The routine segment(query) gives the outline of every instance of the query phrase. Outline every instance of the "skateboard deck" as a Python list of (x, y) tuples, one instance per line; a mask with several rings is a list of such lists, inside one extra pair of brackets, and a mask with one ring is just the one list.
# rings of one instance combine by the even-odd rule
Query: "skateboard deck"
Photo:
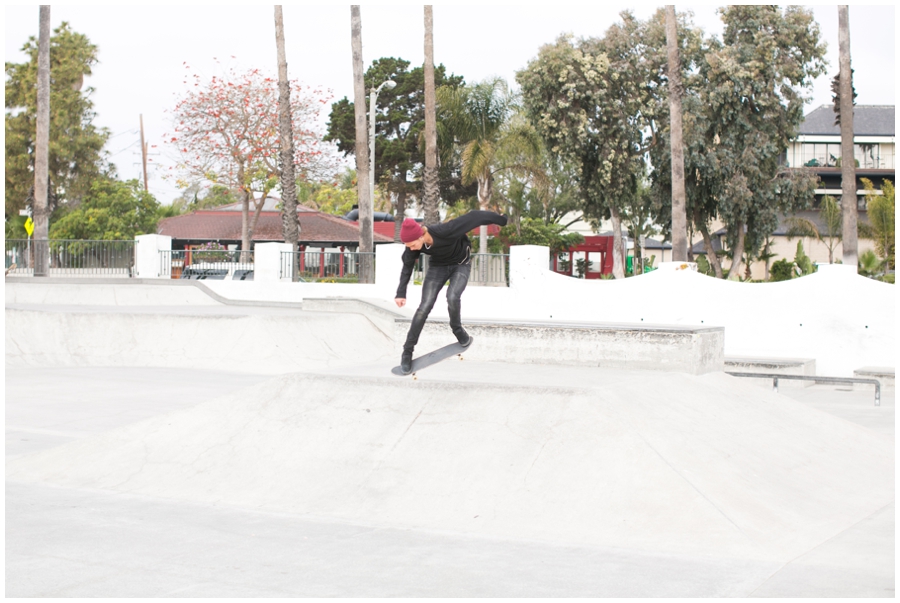
[[(412, 371), (408, 375), (415, 376), (416, 372), (452, 357), (457, 356), (462, 361), (464, 352), (471, 348), (474, 342), (472, 342), (465, 348), (457, 342), (442, 347), (412, 360)], [(401, 370), (401, 366), (396, 366), (390, 371), (394, 374), (400, 376), (406, 376)]]

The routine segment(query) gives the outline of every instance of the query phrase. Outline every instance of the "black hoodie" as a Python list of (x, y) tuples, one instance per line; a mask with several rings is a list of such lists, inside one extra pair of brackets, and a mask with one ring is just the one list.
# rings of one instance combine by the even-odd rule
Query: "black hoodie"
[(413, 251), (408, 248), (404, 250), (402, 258), (404, 266), (401, 272), (400, 281), (396, 297), (406, 299), (406, 290), (415, 264), (419, 257), (423, 253), (430, 256), (430, 262), (432, 266), (446, 266), (462, 264), (469, 264), (471, 256), (471, 243), (467, 236), (468, 232), (482, 225), (494, 224), (505, 226), (509, 220), (504, 216), (491, 211), (471, 211), (460, 217), (447, 222), (433, 225), (427, 225), (427, 229), (433, 240), (433, 244), (429, 247), (424, 246), (419, 250)]

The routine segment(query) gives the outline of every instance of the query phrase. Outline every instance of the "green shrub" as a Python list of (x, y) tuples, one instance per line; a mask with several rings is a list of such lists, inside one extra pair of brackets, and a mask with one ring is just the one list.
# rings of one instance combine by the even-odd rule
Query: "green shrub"
[(793, 265), (786, 259), (782, 259), (773, 263), (770, 270), (770, 281), (775, 282), (789, 280), (793, 277)]
[(798, 242), (794, 262), (801, 272), (801, 276), (810, 274), (815, 272), (815, 268), (810, 259), (805, 253), (802, 240)]

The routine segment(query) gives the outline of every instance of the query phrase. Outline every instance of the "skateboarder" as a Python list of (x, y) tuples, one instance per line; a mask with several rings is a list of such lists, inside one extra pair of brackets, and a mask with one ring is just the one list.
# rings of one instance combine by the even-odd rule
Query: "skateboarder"
[(411, 372), (412, 354), (426, 320), (443, 286), (449, 280), (447, 296), (451, 330), (464, 347), (471, 343), (471, 338), (462, 327), (460, 313), (460, 298), (467, 284), (471, 268), (471, 243), (467, 236), (468, 232), (482, 225), (494, 224), (505, 226), (508, 220), (505, 216), (489, 211), (474, 211), (444, 223), (421, 227), (414, 219), (408, 218), (402, 223), (400, 237), (407, 248), (402, 254), (403, 266), (395, 301), (400, 308), (406, 304), (406, 290), (415, 264), (422, 253), (430, 256), (429, 268), (424, 279), (421, 302), (412, 320), (401, 358), (401, 369), (404, 374)]

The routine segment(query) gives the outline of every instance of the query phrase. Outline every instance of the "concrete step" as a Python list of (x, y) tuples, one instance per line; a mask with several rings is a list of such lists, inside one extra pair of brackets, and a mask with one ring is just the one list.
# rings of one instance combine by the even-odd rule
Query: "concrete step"
[[(862, 378), (873, 378), (879, 381), (883, 390), (888, 390), (893, 393), (895, 386), (895, 369), (892, 367), (881, 367), (867, 366), (854, 370), (854, 376)], [(873, 387), (863, 384), (853, 384), (857, 388), (869, 388)]]
[[(675, 371), (696, 375), (723, 370), (724, 346), (724, 329), (720, 327), (702, 327), (602, 323), (538, 322), (463, 320), (463, 326), (476, 340), (465, 356), (475, 361), (600, 367), (639, 370)], [(447, 320), (429, 320), (423, 329), (416, 350), (417, 355), (453, 342), (454, 338)], [(410, 325), (409, 318), (395, 319), (396, 353), (398, 357)]]
[[(724, 360), (725, 372), (778, 374), (812, 376), (816, 375), (816, 364), (815, 359), (803, 358), (784, 358), (740, 356), (727, 356)], [(797, 388), (811, 387), (815, 382), (811, 380), (781, 380), (778, 387)], [(772, 389), (772, 378), (763, 378), (755, 379), (743, 378), (747, 382)]]

